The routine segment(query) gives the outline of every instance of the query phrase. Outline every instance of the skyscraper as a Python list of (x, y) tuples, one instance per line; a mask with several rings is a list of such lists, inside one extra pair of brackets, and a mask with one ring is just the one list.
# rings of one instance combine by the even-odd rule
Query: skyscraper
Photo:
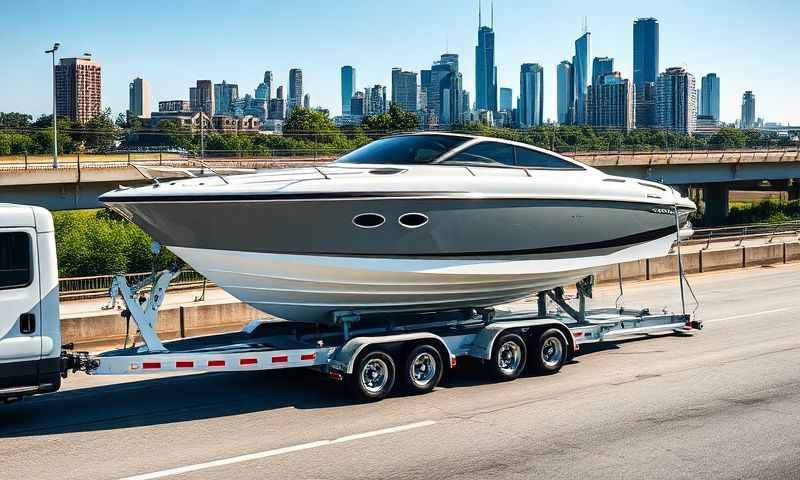
[(129, 85), (129, 113), (134, 116), (148, 118), (150, 115), (150, 90), (148, 81), (137, 77)]
[(543, 124), (543, 68), (538, 64), (525, 63), (521, 65), (520, 76), (520, 85), (519, 110), (518, 114), (520, 128), (528, 128), (538, 126)]
[(463, 103), (464, 99), (463, 92), (463, 80), (462, 75), (458, 70), (458, 55), (446, 53), (441, 55), (440, 60), (435, 62), (430, 71), (430, 85), (427, 92), (429, 112), (433, 112), (436, 116), (440, 125), (448, 125), (460, 123), (467, 108)]
[(366, 106), (366, 115), (377, 115), (387, 112), (386, 95), (386, 87), (378, 84), (377, 84), (370, 88), (365, 88), (364, 95)]
[(84, 123), (93, 117), (100, 114), (101, 106), (101, 66), (90, 58), (62, 58), (55, 68), (56, 110), (56, 115), (60, 117), (68, 117), (72, 120), (80, 123)]
[(741, 115), (740, 128), (745, 129), (753, 128), (756, 126), (755, 105), (755, 97), (752, 91), (745, 91), (742, 98)]
[(596, 84), (601, 76), (613, 72), (614, 70), (613, 63), (614, 65), (614, 59), (609, 57), (594, 57), (592, 64), (592, 84)]
[(657, 128), (674, 131), (685, 134), (691, 134), (695, 131), (697, 111), (695, 78), (682, 67), (671, 67), (659, 75), (656, 84), (656, 94), (655, 107)]
[(704, 115), (713, 117), (715, 121), (720, 121), (720, 80), (715, 73), (709, 73), (701, 78), (701, 93), (699, 107), (699, 115)]
[(493, 29), (493, 2), (492, 5), (492, 15), (490, 26), (483, 26), (481, 20), (481, 3), (479, 0), (478, 39), (478, 43), (475, 48), (476, 74), (475, 100), (477, 110), (485, 109), (493, 112), (497, 110), (497, 69), (495, 65), (495, 37)]
[(356, 91), (351, 98), (351, 104), (350, 109), (351, 115), (364, 116), (366, 115), (366, 108), (365, 97), (364, 92), (360, 91)]
[(656, 82), (659, 70), (659, 26), (658, 21), (654, 18), (640, 18), (634, 21), (633, 30), (633, 48), (634, 52), (633, 65), (634, 70), (633, 77), (633, 81), (637, 94), (643, 92), (645, 83), (650, 82)]
[(302, 106), (303, 92), (303, 74), (301, 69), (296, 68), (292, 68), (289, 72), (288, 96), (287, 113), (287, 117), (291, 115), (291, 112), (294, 108)]
[(239, 97), (237, 84), (229, 84), (224, 80), (219, 84), (214, 84), (215, 115), (233, 115), (233, 104)]
[(624, 79), (618, 71), (601, 75), (596, 80), (588, 89), (588, 123), (597, 128), (603, 130), (609, 129), (629, 132), (634, 126), (634, 107), (633, 88), (632, 84), (628, 79)]
[(574, 87), (574, 71), (572, 63), (565, 60), (560, 63), (557, 68), (557, 119), (560, 124), (565, 125), (574, 123), (575, 92)]
[(303, 108), (307, 110), (311, 110), (311, 98), (309, 93), (306, 93), (303, 98)]
[(255, 92), (255, 99), (264, 100), (267, 104), (272, 97), (273, 75), (271, 71), (264, 71), (264, 77), (263, 82), (258, 85)]
[(268, 105), (268, 118), (274, 120), (283, 120), (285, 117), (285, 109), (286, 107), (284, 95), (284, 86), (279, 86), (276, 91), (276, 97), (269, 100)]
[(590, 33), (587, 31), (575, 41), (575, 55), (573, 59), (575, 98), (575, 123), (582, 124), (586, 123), (587, 91), (588, 83), (591, 77), (590, 65), (589, 61), (591, 48), (590, 43)]
[(355, 91), (356, 79), (356, 70), (352, 66), (346, 65), (341, 68), (341, 91), (342, 115), (350, 115), (350, 109), (351, 99)]
[(213, 117), (215, 113), (215, 108), (214, 87), (211, 80), (196, 80), (196, 87), (190, 87), (189, 93), (191, 110), (194, 112), (204, 112), (208, 117)]
[(417, 85), (417, 72), (404, 71), (396, 67), (392, 69), (391, 102), (407, 112), (414, 112), (418, 109), (417, 102), (418, 98)]
[(499, 97), (499, 109), (504, 110), (510, 112), (513, 110), (513, 93), (511, 88), (503, 87), (499, 89), (500, 94)]

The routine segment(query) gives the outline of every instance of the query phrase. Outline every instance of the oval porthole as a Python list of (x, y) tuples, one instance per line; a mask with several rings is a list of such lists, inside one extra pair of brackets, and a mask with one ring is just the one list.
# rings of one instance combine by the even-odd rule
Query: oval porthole
[(376, 228), (380, 226), (385, 223), (385, 219), (382, 215), (375, 213), (364, 213), (356, 216), (352, 219), (353, 224), (361, 228)]
[(409, 228), (418, 228), (424, 226), (429, 220), (427, 216), (421, 213), (415, 213), (407, 213), (400, 216), (398, 220), (399, 224), (404, 227)]

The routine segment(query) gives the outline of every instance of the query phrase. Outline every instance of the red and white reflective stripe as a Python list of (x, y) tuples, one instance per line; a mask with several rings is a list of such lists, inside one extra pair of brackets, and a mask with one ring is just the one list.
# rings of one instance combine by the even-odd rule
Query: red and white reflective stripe
[(239, 362), (241, 366), (252, 365), (254, 365), (258, 363), (258, 362), (257, 358), (241, 358)]
[(276, 355), (271, 358), (272, 363), (287, 363), (288, 361), (288, 355)]
[(142, 367), (144, 369), (160, 369), (161, 367), (161, 363), (159, 362), (143, 362)]
[(226, 363), (225, 360), (210, 360), (206, 363), (208, 367), (225, 367)]
[(301, 361), (315, 360), (316, 358), (316, 353), (314, 352), (310, 353), (304, 354), (301, 355)]
[(194, 362), (192, 361), (176, 361), (176, 368), (194, 368)]

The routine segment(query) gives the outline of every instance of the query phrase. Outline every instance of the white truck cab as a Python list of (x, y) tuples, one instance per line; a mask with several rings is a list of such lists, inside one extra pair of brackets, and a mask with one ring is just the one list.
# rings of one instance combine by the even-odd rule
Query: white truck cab
[(57, 261), (53, 218), (45, 208), (0, 203), (0, 401), (17, 399), (27, 395), (58, 390), (61, 382), (61, 345)]

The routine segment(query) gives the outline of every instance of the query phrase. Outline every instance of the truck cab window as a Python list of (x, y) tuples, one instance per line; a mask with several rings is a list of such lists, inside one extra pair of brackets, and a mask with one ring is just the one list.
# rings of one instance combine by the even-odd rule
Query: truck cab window
[(32, 279), (31, 262), (31, 240), (29, 235), (24, 232), (2, 232), (0, 235), (0, 289), (8, 289), (24, 287), (30, 284)]

